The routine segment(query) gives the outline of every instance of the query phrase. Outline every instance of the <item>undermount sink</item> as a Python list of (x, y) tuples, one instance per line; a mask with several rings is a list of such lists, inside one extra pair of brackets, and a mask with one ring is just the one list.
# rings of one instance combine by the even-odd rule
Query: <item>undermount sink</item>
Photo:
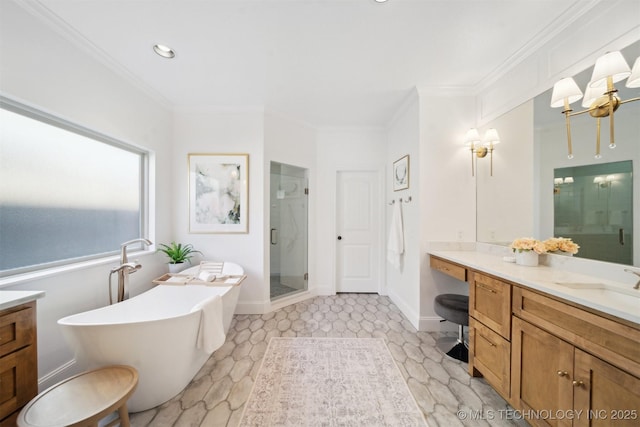
[(553, 283), (573, 289), (604, 289), (606, 288), (604, 284), (596, 282), (572, 282), (556, 281)]
[(619, 307), (628, 307), (634, 309), (640, 309), (640, 290), (633, 289), (631, 285), (627, 288), (608, 285), (597, 282), (571, 282), (557, 281), (553, 283), (575, 290), (582, 297), (599, 302), (612, 304)]

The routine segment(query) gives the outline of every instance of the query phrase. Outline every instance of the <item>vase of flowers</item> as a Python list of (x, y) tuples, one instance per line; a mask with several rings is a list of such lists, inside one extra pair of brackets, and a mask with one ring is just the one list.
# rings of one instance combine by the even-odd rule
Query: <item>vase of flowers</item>
[(537, 266), (539, 262), (539, 255), (546, 253), (546, 248), (543, 242), (533, 238), (520, 238), (515, 240), (511, 243), (510, 247), (515, 254), (516, 264), (526, 266)]
[(554, 237), (548, 239), (544, 241), (545, 248), (547, 252), (562, 255), (571, 256), (578, 253), (580, 246), (578, 245), (569, 238), (558, 237)]

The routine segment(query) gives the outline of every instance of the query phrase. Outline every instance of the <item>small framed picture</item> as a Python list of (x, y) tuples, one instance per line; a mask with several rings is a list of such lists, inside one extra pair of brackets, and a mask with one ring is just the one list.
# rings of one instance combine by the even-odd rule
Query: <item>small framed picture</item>
[(396, 191), (404, 190), (409, 188), (410, 165), (409, 160), (409, 155), (406, 155), (401, 158), (393, 163), (393, 190)]
[(188, 154), (189, 180), (189, 232), (194, 233), (248, 233), (248, 154)]

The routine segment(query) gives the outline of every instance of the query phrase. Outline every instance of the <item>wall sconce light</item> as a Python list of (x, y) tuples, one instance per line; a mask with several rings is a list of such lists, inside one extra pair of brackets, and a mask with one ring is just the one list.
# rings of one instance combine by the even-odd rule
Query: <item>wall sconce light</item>
[(596, 61), (591, 79), (586, 88), (582, 105), (586, 110), (574, 112), (569, 105), (583, 98), (583, 93), (572, 77), (562, 79), (554, 85), (550, 105), (553, 108), (563, 107), (567, 132), (568, 158), (573, 159), (573, 153), (571, 137), (570, 118), (572, 116), (588, 113), (597, 120), (596, 153), (594, 158), (601, 159), (600, 148), (600, 118), (609, 116), (610, 149), (615, 148), (614, 125), (614, 113), (621, 104), (640, 100), (640, 96), (626, 100), (621, 100), (616, 94), (614, 83), (627, 79), (626, 86), (630, 88), (640, 87), (640, 57), (636, 59), (632, 70), (630, 69), (625, 59), (619, 51), (606, 53)]
[(563, 177), (554, 178), (554, 195), (560, 194), (560, 190), (561, 186), (568, 184), (572, 184), (574, 183), (574, 179), (572, 176), (568, 176), (568, 177), (561, 178)]
[(472, 128), (467, 131), (464, 144), (470, 148), (472, 165), (472, 176), (475, 176), (475, 163), (477, 162), (477, 158), (485, 158), (489, 153), (490, 159), (490, 176), (493, 176), (492, 158), (492, 154), (494, 150), (494, 146), (501, 142), (497, 130), (493, 128), (487, 130), (483, 139), (481, 140), (477, 128)]

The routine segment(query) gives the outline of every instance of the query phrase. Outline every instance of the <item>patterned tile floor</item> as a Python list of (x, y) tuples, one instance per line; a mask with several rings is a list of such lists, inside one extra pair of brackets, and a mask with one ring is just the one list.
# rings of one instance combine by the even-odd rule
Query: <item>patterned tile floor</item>
[(526, 424), (519, 420), (507, 404), (483, 379), (470, 377), (467, 372), (467, 365), (443, 355), (434, 345), (439, 333), (417, 332), (388, 297), (374, 294), (339, 294), (334, 296), (321, 296), (262, 315), (236, 315), (231, 325), (225, 344), (214, 353), (186, 389), (173, 399), (158, 407), (131, 415), (131, 427), (234, 426), (239, 424), (244, 404), (248, 398), (270, 338), (275, 336), (352, 337), (381, 337), (385, 339), (411, 391), (423, 412), (429, 427), (469, 426), (522, 426)]

